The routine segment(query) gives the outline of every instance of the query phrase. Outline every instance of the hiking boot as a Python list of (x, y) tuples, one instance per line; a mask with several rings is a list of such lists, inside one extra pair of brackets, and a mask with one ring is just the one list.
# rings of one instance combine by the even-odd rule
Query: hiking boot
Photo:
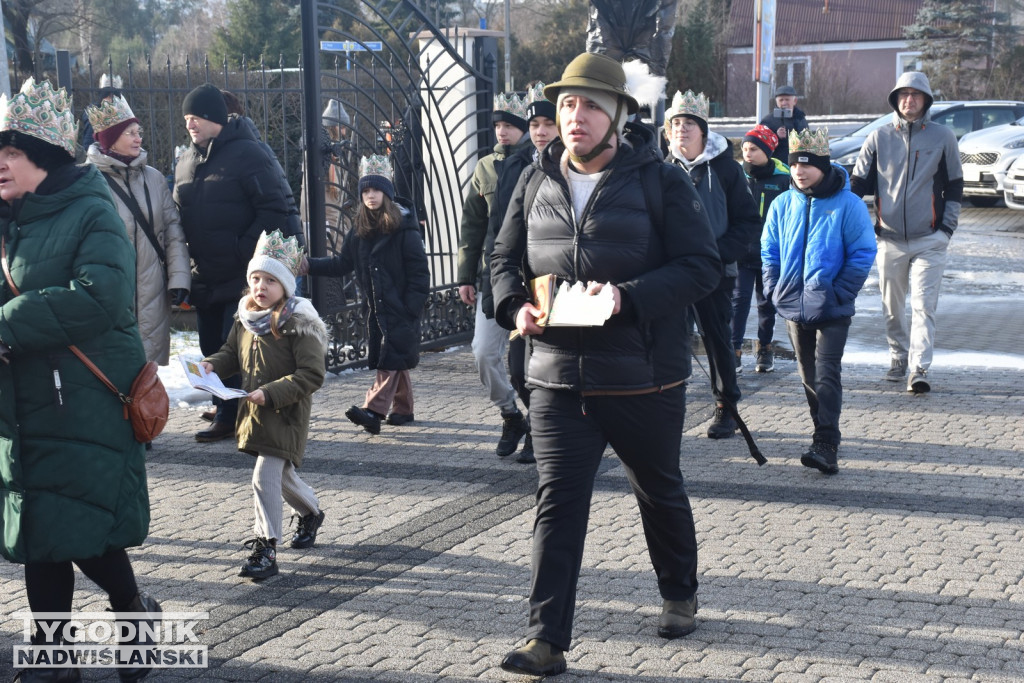
[(501, 668), (506, 671), (536, 676), (551, 676), (566, 672), (566, 662), (562, 651), (546, 641), (538, 639), (532, 639), (526, 645), (507, 654), (501, 664)]
[(837, 461), (837, 457), (838, 445), (821, 442), (814, 442), (808, 451), (801, 456), (801, 462), (804, 466), (817, 469), (827, 475), (833, 475), (839, 472)]
[(406, 414), (395, 413), (393, 412), (388, 415), (386, 420), (387, 424), (394, 426), (401, 426), (410, 423), (414, 421), (414, 416), (412, 413)]
[(716, 404), (714, 417), (707, 431), (707, 437), (711, 439), (722, 439), (732, 437), (738, 428), (738, 424), (723, 404)]
[(515, 461), (522, 464), (531, 464), (536, 462), (532, 440), (532, 434), (528, 432), (525, 437), (523, 446), (518, 455), (516, 456)]
[(523, 436), (529, 433), (529, 425), (524, 415), (518, 409), (514, 413), (502, 414), (503, 422), (502, 434), (496, 447), (496, 454), (500, 457), (505, 457), (515, 452), (518, 448), (519, 443)]
[(930, 390), (930, 385), (927, 379), (927, 371), (919, 367), (911, 374), (907, 387), (907, 391), (916, 394), (928, 393)]
[(376, 435), (380, 433), (381, 420), (381, 416), (370, 410), (353, 405), (345, 413), (346, 417), (354, 423), (362, 427), (370, 433)]
[(696, 630), (697, 625), (695, 617), (698, 607), (697, 595), (688, 600), (680, 601), (664, 600), (662, 612), (659, 619), (658, 634), (661, 638), (672, 639), (682, 637)]
[(737, 375), (742, 374), (743, 370), (742, 363), (742, 350), (737, 349), (735, 352), (735, 374)]
[[(139, 615), (144, 614), (149, 618), (141, 619), (129, 619), (125, 620), (133, 625), (133, 637), (125, 641), (119, 641), (117, 645), (138, 650), (153, 648), (160, 630), (162, 608), (156, 600), (144, 593), (138, 593), (131, 603), (122, 611)], [(152, 671), (150, 667), (117, 668), (121, 682), (134, 683), (143, 679)]]
[(763, 345), (758, 344), (755, 360), (755, 373), (769, 373), (774, 371), (774, 355), (771, 343)]
[(317, 513), (313, 513), (300, 517), (296, 531), (290, 543), (290, 547), (294, 549), (303, 549), (312, 547), (315, 544), (318, 531), (322, 524), (325, 518), (325, 512), (321, 510)]
[(239, 572), (239, 576), (251, 578), (256, 581), (268, 578), (278, 573), (278, 566), (276, 562), (276, 543), (274, 539), (256, 538), (248, 540), (242, 545), (251, 550), (250, 556)]
[(906, 376), (907, 370), (907, 361), (894, 358), (891, 361), (891, 366), (885, 376), (885, 380), (893, 382), (899, 382)]

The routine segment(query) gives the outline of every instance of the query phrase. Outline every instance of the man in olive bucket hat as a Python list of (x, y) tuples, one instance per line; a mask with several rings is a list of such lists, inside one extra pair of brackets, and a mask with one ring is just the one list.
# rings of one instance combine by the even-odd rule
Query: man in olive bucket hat
[[(623, 66), (607, 56), (583, 53), (568, 65), (561, 80), (545, 87), (545, 97), (554, 102), (561, 138), (548, 144), (535, 165), (526, 170), (514, 192), (491, 261), (496, 321), (526, 336), (532, 351), (525, 380), (531, 387), (532, 431), (539, 478), (526, 644), (503, 658), (502, 669), (533, 675), (553, 675), (566, 670), (564, 653), (569, 647), (593, 483), (607, 444), (615, 448), (638, 501), (643, 527), (664, 604), (657, 632), (666, 639), (685, 635), (696, 629), (697, 549), (693, 517), (678, 465), (685, 405), (685, 379), (690, 373), (690, 348), (685, 319), (685, 309), (716, 287), (722, 270), (712, 232), (696, 192), (683, 170), (660, 162), (652, 130), (626, 121), (638, 108), (635, 86), (628, 88)], [(592, 296), (609, 287), (614, 304), (612, 315), (601, 327), (539, 327), (536, 322), (540, 314), (524, 283), (544, 274), (555, 274), (560, 281), (582, 282)], [(660, 194), (661, 211), (648, 211), (647, 192)]]

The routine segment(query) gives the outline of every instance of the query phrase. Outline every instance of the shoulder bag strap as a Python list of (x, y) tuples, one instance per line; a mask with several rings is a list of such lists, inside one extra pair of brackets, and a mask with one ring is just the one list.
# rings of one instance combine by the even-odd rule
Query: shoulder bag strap
[[(130, 398), (121, 393), (97, 366), (77, 347), (69, 344), (68, 348), (108, 389), (118, 396), (119, 400), (124, 404), (129, 402)], [(6, 247), (6, 238), (0, 239), (0, 265), (11, 290), (16, 296), (20, 296), (20, 291), (15, 285), (9, 269)]]
[[(112, 175), (106, 173), (102, 173), (111, 189), (121, 200), (128, 208), (156, 251), (161, 262), (166, 262), (166, 256), (165, 252), (158, 242), (151, 224), (143, 215), (140, 207), (134, 196), (119, 185)], [(147, 201), (148, 199), (148, 187), (147, 189)]]

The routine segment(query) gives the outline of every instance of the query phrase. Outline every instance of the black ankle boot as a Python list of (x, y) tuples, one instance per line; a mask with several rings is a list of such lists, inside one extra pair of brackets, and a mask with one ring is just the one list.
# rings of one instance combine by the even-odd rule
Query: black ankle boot
[[(14, 678), (14, 683), (79, 683), (82, 679), (78, 667), (54, 667), (52, 668), (30, 668), (19, 671)], [(51, 645), (55, 643), (47, 643), (41, 632), (38, 632), (30, 638), (33, 647)], [(58, 639), (58, 643), (63, 642)]]
[[(156, 644), (157, 640), (156, 635), (159, 631), (160, 627), (162, 609), (159, 603), (151, 597), (143, 593), (138, 593), (131, 603), (122, 610), (114, 610), (123, 613), (133, 613), (133, 618), (118, 620), (118, 630), (120, 634), (121, 624), (130, 625), (126, 630), (131, 637), (123, 640), (119, 639), (118, 643), (122, 648), (123, 656), (130, 657), (133, 652), (142, 651)], [(132, 683), (142, 680), (150, 673), (151, 668), (137, 667), (135, 668), (118, 668), (118, 672), (121, 682)], [(145, 613), (145, 618), (137, 618)], [(123, 650), (127, 647), (132, 650)]]

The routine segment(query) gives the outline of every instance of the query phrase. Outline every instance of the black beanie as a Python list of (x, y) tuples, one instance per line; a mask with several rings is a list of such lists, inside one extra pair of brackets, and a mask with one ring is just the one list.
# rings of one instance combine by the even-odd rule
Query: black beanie
[(0, 133), (0, 148), (10, 146), (22, 151), (33, 164), (49, 173), (64, 165), (73, 164), (75, 159), (63, 148), (19, 131), (7, 130)]
[(816, 155), (802, 150), (797, 152), (790, 152), (789, 157), (789, 165), (791, 166), (797, 163), (802, 163), (814, 166), (826, 174), (831, 167), (830, 157), (827, 155)]
[(528, 132), (529, 128), (529, 124), (525, 119), (505, 111), (494, 111), (492, 114), (492, 124), (502, 121), (514, 126), (524, 133)]
[(192, 115), (222, 125), (227, 124), (228, 119), (227, 108), (224, 98), (220, 90), (212, 84), (207, 83), (196, 88), (186, 95), (182, 104), (182, 116)]
[(384, 193), (390, 200), (395, 201), (395, 190), (393, 182), (387, 177), (380, 175), (367, 175), (360, 178), (358, 182), (358, 191), (360, 199), (364, 190), (368, 188), (378, 189)]
[(556, 109), (555, 104), (547, 100), (538, 100), (530, 104), (527, 111), (528, 115), (526, 120), (530, 121), (535, 118), (540, 117), (545, 117), (554, 121), (556, 117)]

